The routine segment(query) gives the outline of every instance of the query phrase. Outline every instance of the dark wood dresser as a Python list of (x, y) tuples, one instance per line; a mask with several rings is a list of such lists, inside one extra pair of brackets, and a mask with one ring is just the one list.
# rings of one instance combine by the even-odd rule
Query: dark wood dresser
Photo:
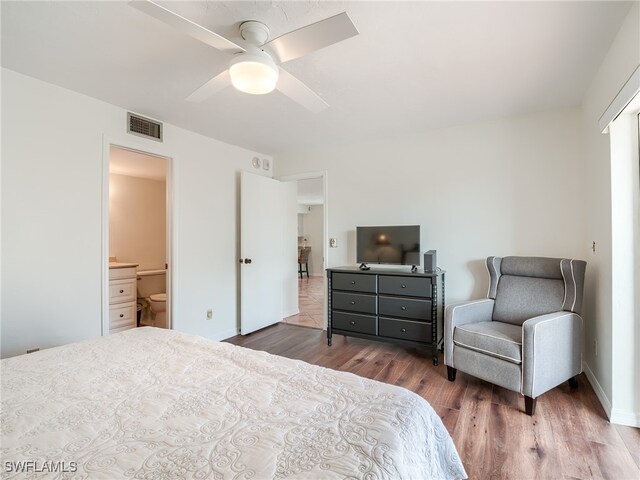
[(432, 355), (434, 365), (438, 365), (438, 347), (442, 344), (444, 305), (445, 271), (427, 273), (419, 272), (413, 273), (399, 269), (361, 270), (357, 267), (328, 268), (328, 325), (327, 332), (328, 344), (331, 345), (332, 335), (337, 334), (403, 344), (428, 349)]

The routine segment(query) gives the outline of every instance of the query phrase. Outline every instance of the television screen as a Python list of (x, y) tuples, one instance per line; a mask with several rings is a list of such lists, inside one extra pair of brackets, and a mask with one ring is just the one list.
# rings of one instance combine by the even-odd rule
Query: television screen
[(357, 246), (356, 255), (358, 263), (385, 264), (410, 265), (420, 266), (420, 225), (411, 225), (409, 226), (365, 226), (356, 228)]

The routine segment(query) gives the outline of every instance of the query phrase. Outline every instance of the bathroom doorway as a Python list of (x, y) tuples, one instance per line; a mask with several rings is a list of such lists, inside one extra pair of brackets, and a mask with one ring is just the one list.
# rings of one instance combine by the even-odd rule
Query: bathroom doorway
[(109, 177), (105, 181), (108, 198), (106, 202), (108, 271), (103, 306), (103, 335), (144, 326), (171, 328), (170, 291), (171, 213), (171, 158), (112, 144), (108, 148), (108, 165), (104, 174)]
[(283, 318), (282, 323), (319, 329), (326, 328), (326, 279), (325, 270), (327, 266), (328, 247), (327, 228), (327, 205), (326, 172), (318, 172), (285, 177), (280, 180), (296, 182), (297, 188), (297, 255), (298, 263), (294, 266), (297, 270), (297, 313), (290, 314)]

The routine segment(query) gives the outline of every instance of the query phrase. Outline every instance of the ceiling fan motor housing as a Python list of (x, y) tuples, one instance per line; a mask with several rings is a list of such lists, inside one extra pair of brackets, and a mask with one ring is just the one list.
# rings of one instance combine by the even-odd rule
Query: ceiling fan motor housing
[(240, 32), (243, 39), (253, 45), (257, 46), (261, 46), (269, 40), (270, 32), (268, 27), (263, 23), (256, 21), (246, 21), (240, 24)]

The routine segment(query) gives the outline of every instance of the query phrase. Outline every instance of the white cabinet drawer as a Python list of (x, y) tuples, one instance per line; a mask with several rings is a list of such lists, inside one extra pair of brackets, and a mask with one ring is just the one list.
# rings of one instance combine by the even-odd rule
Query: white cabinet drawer
[(112, 306), (109, 311), (109, 323), (110, 333), (113, 333), (112, 330), (124, 327), (135, 327), (137, 324), (136, 313), (136, 303), (134, 302), (122, 305)]
[(132, 279), (128, 279), (111, 281), (109, 283), (109, 303), (114, 304), (135, 301), (137, 298), (137, 284), (136, 277)]
[(134, 328), (134, 326), (126, 326), (122, 327), (116, 328), (111, 328), (109, 332), (110, 334), (119, 333), (119, 332), (128, 330)]
[(125, 268), (109, 268), (109, 279), (114, 280), (128, 278), (135, 278), (137, 274), (137, 270), (136, 267), (129, 267)]

